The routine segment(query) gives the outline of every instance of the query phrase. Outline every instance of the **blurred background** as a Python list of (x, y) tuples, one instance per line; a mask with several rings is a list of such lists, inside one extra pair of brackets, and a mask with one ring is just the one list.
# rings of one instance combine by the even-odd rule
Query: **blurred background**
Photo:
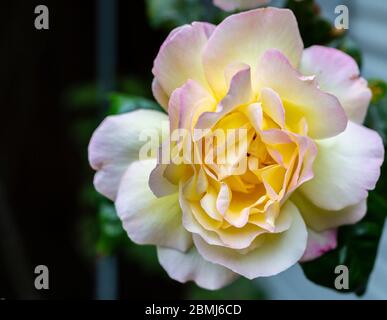
[[(359, 299), (355, 294), (340, 294), (316, 285), (306, 279), (300, 267), (296, 266), (276, 277), (254, 281), (240, 280), (225, 289), (214, 292), (205, 291), (192, 284), (180, 284), (170, 279), (158, 263), (155, 250), (152, 246), (137, 246), (128, 239), (115, 214), (113, 205), (95, 192), (92, 185), (93, 171), (88, 167), (87, 146), (92, 132), (107, 114), (124, 112), (137, 108), (157, 108), (150, 90), (152, 64), (160, 46), (172, 28), (196, 20), (204, 20), (219, 23), (227, 14), (214, 7), (211, 0), (106, 0), (62, 1), (7, 0), (0, 3), (1, 18), (0, 23), (0, 181), (0, 298), (11, 299), (144, 299), (148, 298), (283, 299)], [(316, 1), (320, 9), (313, 3), (313, 18), (294, 1), (273, 1), (272, 6), (293, 6), (302, 13), (296, 18), (305, 19), (303, 34), (306, 46), (315, 43), (328, 44), (350, 52), (362, 65), (362, 72), (368, 78), (387, 79), (387, 43), (384, 39), (387, 32), (387, 2), (383, 0), (324, 0)], [(375, 268), (370, 278), (367, 293), (360, 298), (387, 299), (387, 235), (384, 231), (377, 253)], [(349, 7), (349, 30), (345, 37), (330, 28), (335, 16), (334, 9), (340, 3)], [(36, 265), (45, 265), (49, 268), (50, 290), (36, 290), (34, 286), (34, 270)], [(49, 30), (36, 30), (34, 8), (42, 3), (49, 8)], [(383, 118), (384, 130), (387, 119)]]

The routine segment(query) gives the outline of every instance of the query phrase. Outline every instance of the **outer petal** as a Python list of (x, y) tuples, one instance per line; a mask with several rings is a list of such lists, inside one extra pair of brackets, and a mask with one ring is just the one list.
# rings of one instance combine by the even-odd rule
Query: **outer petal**
[(237, 278), (237, 275), (228, 269), (216, 264), (211, 263), (203, 259), (198, 253), (195, 247), (192, 247), (188, 252), (184, 253), (171, 249), (160, 247), (159, 246), (157, 252), (159, 261), (170, 277), (180, 282), (184, 283), (193, 280), (197, 285), (206, 289), (215, 290), (225, 286)]
[(303, 44), (299, 32), (296, 19), (291, 11), (286, 9), (268, 8), (263, 9), (258, 9), (229, 16), (215, 29), (205, 48), (203, 56), (204, 69), (208, 80), (218, 98), (223, 98), (227, 91), (227, 85), (224, 72), (227, 66), (233, 63), (246, 63), (254, 70), (262, 55), (265, 51), (271, 48), (275, 48), (281, 51), (289, 60), (293, 66), (297, 67), (300, 60), (303, 48)]
[(302, 256), (306, 248), (307, 236), (307, 231), (303, 220), (296, 207), (289, 201), (282, 208), (281, 214), (290, 213), (293, 217), (292, 224), (288, 230), (279, 234), (266, 235), (264, 244), (253, 250), (243, 254), (235, 250), (208, 244), (199, 235), (193, 235), (195, 245), (199, 252), (206, 260), (223, 265), (236, 273), (240, 274), (250, 279), (262, 276), (271, 276), (280, 273), (295, 264)]
[[(208, 38), (216, 26), (207, 23), (195, 22), (191, 25), (186, 25), (171, 33), (162, 46), (154, 62), (154, 66), (152, 71), (164, 93), (168, 96), (177, 88), (184, 84), (188, 79), (195, 80), (207, 89), (208, 85), (204, 75), (202, 63), (202, 51), (207, 42)], [(154, 90), (156, 97), (162, 101), (159, 94), (160, 90)]]
[(320, 233), (316, 232), (311, 229), (308, 229), (308, 240), (307, 247), (303, 256), (300, 262), (305, 262), (313, 260), (319, 257), (327, 252), (336, 248), (337, 246), (337, 229), (330, 229)]
[(152, 82), (152, 92), (155, 98), (160, 105), (166, 110), (168, 110), (168, 107), (169, 97), (165, 92), (161, 86), (159, 82), (155, 77)]
[(288, 125), (296, 125), (304, 117), (308, 122), (309, 135), (313, 138), (325, 138), (334, 136), (341, 132), (345, 129), (347, 122), (347, 118), (343, 109), (336, 97), (318, 89), (316, 82), (312, 79), (306, 78), (299, 74), (297, 70), (292, 67), (284, 55), (277, 50), (272, 49), (266, 52), (263, 56), (257, 69), (257, 90), (266, 87), (273, 89), (281, 98), (285, 108), (286, 121)]
[(319, 46), (312, 46), (304, 51), (301, 62), (300, 69), (304, 75), (315, 75), (318, 83), (321, 89), (336, 96), (344, 108), (349, 119), (358, 123), (363, 123), (370, 100), (372, 95), (370, 90), (367, 86), (367, 81), (360, 77), (360, 71), (354, 59), (345, 53), (337, 49)]
[(233, 11), (237, 9), (242, 10), (250, 9), (255, 8), (259, 6), (267, 4), (270, 0), (213, 0), (214, 5), (220, 8), (225, 11)]
[(124, 114), (107, 117), (99, 126), (95, 131), (89, 144), (88, 150), (89, 162), (92, 168), (98, 171), (93, 179), (96, 190), (112, 200), (115, 199), (118, 187), (123, 174), (131, 162), (138, 160), (140, 148), (144, 146), (144, 141), (139, 139), (140, 133), (146, 130), (150, 134), (161, 135), (162, 122), (168, 121), (168, 117), (163, 113), (151, 110), (139, 110)]
[(347, 129), (341, 134), (333, 138), (317, 141), (318, 151), (318, 155), (313, 166), (314, 178), (300, 187), (301, 192), (313, 203), (317, 206), (329, 210), (339, 210), (357, 204), (366, 198), (369, 190), (373, 189), (380, 175), (380, 167), (384, 158), (384, 149), (382, 141), (379, 135), (374, 131), (354, 123), (349, 122)]
[(291, 201), (297, 206), (303, 217), (306, 225), (319, 232), (332, 228), (335, 228), (344, 225), (354, 224), (362, 219), (366, 213), (367, 209), (367, 200), (365, 199), (356, 204), (337, 211), (331, 211), (320, 208), (315, 205), (299, 192), (295, 192), (291, 197)]
[(118, 214), (129, 237), (135, 242), (141, 244), (151, 244), (164, 246), (184, 251), (191, 247), (192, 243), (191, 236), (182, 226), (181, 211), (178, 200), (178, 193), (161, 198), (156, 198), (153, 194), (148, 185), (148, 181), (151, 170), (156, 166), (156, 159), (149, 159), (151, 160), (138, 161), (131, 164), (126, 171), (119, 188), (115, 205)]

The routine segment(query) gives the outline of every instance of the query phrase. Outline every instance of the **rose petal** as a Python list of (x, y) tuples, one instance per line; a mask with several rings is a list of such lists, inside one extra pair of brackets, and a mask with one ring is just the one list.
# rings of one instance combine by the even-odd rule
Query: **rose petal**
[(168, 107), (169, 97), (165, 92), (161, 86), (159, 82), (155, 77), (152, 82), (152, 92), (157, 102), (166, 110), (168, 110)]
[(161, 198), (156, 198), (148, 186), (149, 177), (151, 170), (156, 166), (156, 159), (147, 160), (134, 162), (129, 166), (121, 182), (118, 192), (115, 204), (118, 215), (123, 222), (123, 226), (131, 240), (140, 244), (153, 244), (172, 248), (184, 251), (191, 247), (192, 243), (191, 234), (186, 231), (182, 225), (181, 212), (178, 200), (178, 193)]
[(203, 54), (203, 63), (206, 76), (218, 99), (222, 99), (228, 90), (224, 72), (227, 66), (233, 63), (245, 63), (255, 70), (260, 58), (267, 49), (274, 48), (280, 50), (289, 60), (294, 67), (298, 66), (302, 54), (303, 46), (294, 14), (288, 9), (267, 8), (263, 9), (258, 9), (232, 15), (219, 24), (208, 41)]
[(299, 262), (304, 262), (311, 261), (332, 250), (337, 247), (337, 229), (331, 229), (321, 232), (316, 232), (311, 229), (308, 229), (308, 238), (307, 247), (303, 256)]
[(192, 130), (201, 114), (206, 111), (213, 110), (216, 108), (216, 102), (212, 96), (199, 84), (192, 80), (188, 80), (184, 85), (174, 91), (171, 96), (169, 106), (169, 114), (171, 121), (171, 132), (176, 129), (181, 128)]
[(276, 92), (269, 88), (264, 88), (261, 90), (262, 108), (263, 112), (267, 115), (282, 128), (286, 127), (285, 126), (285, 111), (280, 97)]
[(313, 164), (314, 178), (301, 186), (300, 189), (305, 196), (313, 203), (317, 206), (329, 210), (340, 210), (346, 207), (354, 205), (365, 199), (368, 195), (368, 191), (373, 189), (380, 175), (380, 167), (383, 162), (384, 156), (384, 149), (382, 140), (378, 134), (374, 131), (349, 121), (347, 129), (341, 134), (335, 137), (328, 139), (316, 141), (318, 149), (318, 154)]
[[(218, 122), (218, 121), (241, 105), (249, 104), (252, 100), (253, 96), (251, 81), (250, 68), (245, 66), (244, 68), (236, 72), (231, 78), (229, 90), (226, 96), (222, 100), (218, 106), (216, 112), (204, 112), (199, 118), (195, 128), (198, 129), (205, 129), (210, 128)], [(199, 138), (198, 134), (195, 138)]]
[(242, 254), (235, 250), (208, 244), (198, 235), (193, 235), (195, 245), (199, 253), (207, 260), (224, 266), (239, 274), (251, 279), (262, 276), (271, 276), (279, 273), (287, 269), (297, 262), (302, 256), (305, 250), (307, 241), (307, 231), (302, 218), (296, 207), (288, 200), (281, 210), (281, 214), (290, 214), (293, 218), (291, 226), (287, 231), (277, 234), (266, 235), (264, 243), (259, 247), (246, 253)]
[(363, 123), (370, 100), (372, 95), (370, 90), (367, 86), (367, 81), (360, 77), (360, 71), (354, 59), (347, 54), (337, 49), (320, 46), (313, 46), (304, 50), (301, 62), (300, 71), (305, 75), (315, 75), (320, 88), (325, 91), (335, 95), (339, 100), (346, 112), (349, 119), (358, 123)]
[(301, 213), (307, 226), (308, 226), (319, 232), (329, 229), (339, 227), (339, 226), (353, 224), (361, 220), (367, 212), (367, 200), (365, 199), (354, 205), (346, 207), (343, 209), (335, 211), (331, 211), (320, 208), (316, 206), (304, 196), (303, 196), (301, 192), (295, 192), (291, 197), (291, 201), (295, 204)]
[(194, 80), (201, 84), (203, 87), (208, 88), (208, 84), (203, 71), (202, 60), (202, 51), (207, 42), (208, 38), (215, 27), (209, 23), (195, 22), (191, 25), (186, 25), (181, 27), (166, 39), (159, 52), (154, 62), (154, 66), (152, 71), (158, 82), (158, 83), (168, 97), (177, 88), (184, 84), (189, 79)]
[(155, 168), (152, 171), (149, 178), (149, 186), (152, 191), (156, 197), (160, 198), (166, 196), (177, 193), (178, 191), (178, 186), (172, 183), (167, 179), (165, 178), (164, 173), (168, 166), (167, 164), (157, 164)]
[(318, 89), (316, 82), (310, 79), (306, 79), (293, 68), (283, 54), (277, 50), (271, 49), (264, 54), (256, 71), (257, 75), (257, 89), (267, 87), (272, 89), (280, 96), (285, 109), (286, 121), (288, 125), (297, 125), (301, 119), (305, 118), (308, 124), (309, 134), (312, 138), (325, 138), (334, 136), (341, 132), (345, 129), (347, 122), (347, 118), (344, 111), (337, 98)]
[(144, 145), (144, 141), (139, 139), (141, 133), (149, 133), (156, 137), (161, 136), (162, 123), (168, 120), (167, 116), (163, 113), (151, 110), (138, 110), (129, 113), (107, 117), (94, 132), (88, 147), (89, 162), (92, 168), (97, 170), (94, 180), (96, 190), (112, 200), (115, 199), (118, 187), (121, 179), (129, 164), (134, 161), (139, 160), (139, 151)]
[[(244, 249), (250, 246), (257, 237), (265, 231), (261, 228), (255, 225), (250, 224), (245, 226), (242, 228), (238, 228), (231, 226), (225, 229), (220, 228), (221, 220), (219, 219), (215, 219), (208, 215), (206, 211), (199, 205), (191, 202), (185, 199), (184, 196), (180, 195), (180, 203), (183, 213), (183, 225), (188, 231), (194, 234), (199, 234), (208, 243), (221, 247), (224, 246), (235, 249)], [(280, 225), (286, 228), (286, 219), (281, 219)]]
[(229, 284), (237, 278), (236, 274), (224, 267), (209, 262), (203, 259), (198, 253), (194, 246), (188, 252), (184, 253), (168, 248), (158, 247), (157, 251), (159, 262), (171, 278), (180, 282), (184, 283), (188, 281), (194, 281), (199, 286), (206, 289), (213, 290), (219, 289)]

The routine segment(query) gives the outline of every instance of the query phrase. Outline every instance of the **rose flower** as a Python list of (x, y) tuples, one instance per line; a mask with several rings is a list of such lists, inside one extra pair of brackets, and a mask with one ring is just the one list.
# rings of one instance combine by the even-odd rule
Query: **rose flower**
[[(292, 12), (286, 9), (265, 8), (232, 15), (217, 26), (200, 22), (182, 26), (172, 31), (161, 47), (154, 63), (152, 88), (155, 97), (168, 114), (150, 110), (140, 110), (106, 118), (94, 133), (89, 146), (89, 160), (96, 173), (94, 183), (97, 190), (115, 202), (117, 212), (129, 237), (136, 243), (156, 245), (160, 262), (171, 278), (184, 282), (191, 280), (204, 288), (217, 289), (227, 284), (240, 275), (250, 279), (278, 274), (298, 262), (315, 259), (336, 246), (337, 227), (358, 222), (366, 213), (368, 191), (375, 187), (384, 157), (383, 144), (378, 134), (362, 125), (371, 96), (367, 83), (359, 74), (358, 66), (350, 56), (333, 48), (314, 46), (304, 50), (296, 20)], [(139, 158), (144, 142), (140, 134), (151, 128), (160, 136), (159, 150), (146, 159)], [(164, 150), (169, 150), (170, 161), (162, 161)], [(163, 132), (162, 125), (167, 120), (170, 132)], [(186, 133), (178, 139), (173, 139), (180, 130)]]

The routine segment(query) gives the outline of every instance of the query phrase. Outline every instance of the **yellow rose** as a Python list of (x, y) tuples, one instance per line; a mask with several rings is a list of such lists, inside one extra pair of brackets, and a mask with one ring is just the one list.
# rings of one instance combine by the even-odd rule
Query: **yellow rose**
[[(230, 16), (217, 26), (206, 23), (197, 22), (174, 29), (161, 47), (154, 64), (153, 92), (157, 100), (167, 110), (168, 115), (155, 111), (141, 110), (107, 118), (94, 133), (89, 146), (90, 165), (97, 171), (94, 182), (98, 191), (115, 201), (117, 212), (130, 238), (136, 243), (157, 245), (159, 261), (171, 277), (182, 282), (192, 280), (202, 287), (216, 290), (241, 275), (250, 279), (278, 274), (299, 261), (313, 259), (336, 246), (336, 230), (338, 226), (357, 222), (366, 212), (366, 197), (378, 179), (384, 156), (383, 144), (377, 133), (362, 126), (371, 95), (365, 80), (360, 78), (358, 67), (351, 57), (335, 49), (316, 46), (304, 50), (295, 17), (290, 10), (269, 8), (254, 10)], [(138, 138), (145, 130), (153, 129), (162, 142), (159, 155), (154, 151), (148, 159), (138, 158), (145, 141)], [(163, 133), (162, 125), (167, 120), (170, 132)]]

